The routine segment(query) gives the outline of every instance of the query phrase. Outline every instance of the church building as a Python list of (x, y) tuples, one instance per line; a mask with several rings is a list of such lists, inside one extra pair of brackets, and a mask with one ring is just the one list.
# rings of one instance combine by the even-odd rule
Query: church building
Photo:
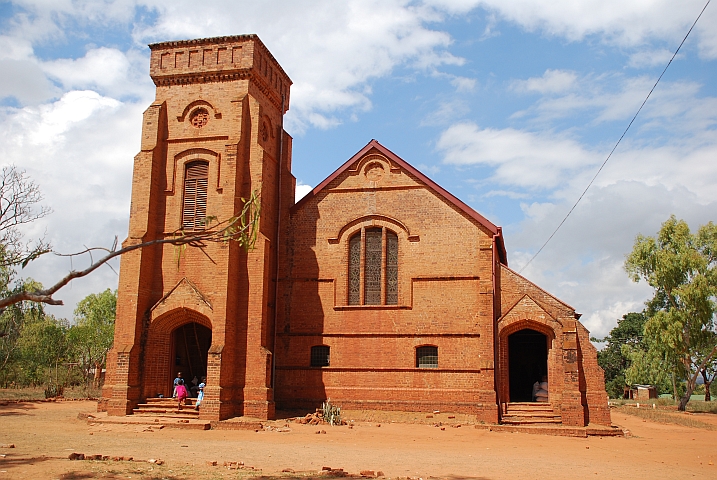
[[(208, 380), (199, 418), (218, 421), (238, 416), (273, 418), (277, 410), (313, 409), (329, 398), (341, 408), (431, 412), (435, 410), (470, 414), (487, 423), (507, 422), (520, 406), (540, 406), (555, 423), (572, 426), (611, 425), (602, 371), (597, 364), (597, 353), (574, 309), (510, 269), (501, 228), (479, 214), (379, 142), (373, 139), (297, 203), (291, 168), (292, 138), (284, 131), (282, 118), (289, 108), (291, 79), (256, 35), (235, 36), (151, 44), (150, 74), (156, 86), (156, 99), (144, 113), (140, 151), (135, 158), (127, 246), (204, 228), (207, 215), (223, 220), (235, 216), (252, 192), (260, 192), (261, 210), (256, 245), (248, 251), (234, 242), (209, 243), (203, 248), (188, 247), (178, 259), (175, 246), (157, 245), (132, 251), (121, 258), (114, 346), (108, 355), (106, 381), (99, 407), (112, 415), (127, 415), (148, 399), (172, 394), (172, 381), (178, 371)], [(534, 383), (546, 380), (547, 392), (535, 402)]]

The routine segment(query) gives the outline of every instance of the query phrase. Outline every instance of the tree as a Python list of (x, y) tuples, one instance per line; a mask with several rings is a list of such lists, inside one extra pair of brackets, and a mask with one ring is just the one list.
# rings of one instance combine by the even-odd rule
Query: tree
[[(17, 363), (21, 371), (19, 376), (22, 384), (40, 385), (48, 382), (53, 383), (50, 379), (54, 376), (57, 384), (57, 373), (58, 365), (65, 361), (68, 352), (67, 333), (68, 324), (65, 320), (57, 319), (53, 316), (44, 314), (26, 321), (18, 342), (19, 358)], [(52, 375), (53, 369), (56, 375)]]
[(32, 222), (49, 214), (51, 210), (47, 207), (39, 205), (43, 198), (39, 188), (27, 175), (25, 171), (11, 165), (3, 167), (0, 173), (0, 248), (3, 252), (0, 256), (0, 266), (6, 267), (25, 263), (51, 250), (50, 245), (42, 239), (38, 240), (36, 244), (23, 242), (23, 236), (18, 227)]
[(711, 401), (711, 391), (712, 385), (714, 381), (717, 376), (717, 356), (715, 356), (711, 359), (705, 364), (705, 368), (702, 369), (701, 374), (702, 375), (705, 387), (705, 401)]
[(597, 342), (605, 342), (607, 346), (598, 352), (598, 363), (603, 369), (605, 373), (606, 389), (611, 398), (622, 398), (624, 388), (627, 384), (625, 374), (626, 369), (631, 365), (630, 357), (623, 347), (627, 345), (632, 348), (644, 350), (643, 339), (643, 330), (646, 318), (643, 312), (638, 313), (630, 312), (617, 321), (617, 326), (612, 329), (607, 337), (600, 339), (591, 339)]
[(113, 343), (117, 293), (108, 289), (98, 294), (90, 294), (78, 303), (74, 312), (75, 318), (75, 324), (69, 330), (68, 337), (73, 353), (74, 359), (79, 363), (85, 377), (85, 383), (89, 384), (90, 373), (94, 370), (95, 386), (99, 387), (100, 372), (106, 361), (106, 355)]
[(654, 298), (647, 302), (648, 319), (645, 325), (645, 339), (648, 344), (648, 358), (661, 360), (664, 366), (668, 366), (673, 375), (683, 374), (686, 379), (686, 391), (679, 402), (679, 409), (684, 411), (696, 384), (697, 377), (717, 352), (717, 336), (715, 332), (715, 296), (717, 292), (717, 227), (711, 222), (700, 227), (696, 234), (691, 233), (687, 223), (672, 216), (662, 226), (656, 238), (638, 235), (631, 253), (627, 257), (624, 267), (634, 282), (645, 281), (655, 290)]
[[(17, 379), (17, 372), (13, 371), (16, 364), (21, 359), (20, 342), (25, 325), (42, 320), (45, 314), (42, 304), (30, 302), (20, 302), (10, 306), (0, 314), (0, 382), (3, 386)], [(16, 283), (11, 289), (8, 284), (11, 278), (11, 269), (0, 266), (0, 291), (4, 296), (22, 290), (31, 290), (43, 287), (31, 279)]]

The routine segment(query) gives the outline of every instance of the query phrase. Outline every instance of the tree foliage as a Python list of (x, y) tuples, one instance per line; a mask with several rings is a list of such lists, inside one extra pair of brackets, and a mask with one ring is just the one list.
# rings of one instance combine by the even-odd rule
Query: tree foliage
[(4, 166), (0, 172), (0, 248), (3, 252), (0, 256), (0, 265), (4, 267), (23, 264), (45, 253), (50, 251), (51, 247), (44, 239), (40, 239), (35, 243), (24, 241), (19, 227), (32, 222), (49, 214), (51, 211), (48, 207), (39, 205), (43, 198), (39, 188), (28, 176), (25, 171), (14, 166)]
[(717, 335), (715, 331), (715, 296), (717, 292), (717, 227), (711, 222), (699, 228), (698, 233), (692, 234), (687, 223), (672, 216), (662, 226), (656, 237), (638, 235), (631, 253), (627, 256), (625, 267), (632, 280), (636, 282), (643, 280), (654, 288), (654, 296), (647, 304), (644, 337), (648, 351), (635, 357), (633, 364), (643, 364), (644, 370), (671, 375), (674, 386), (677, 378), (686, 378), (686, 390), (680, 401), (679, 408), (683, 411), (696, 385), (697, 377), (717, 352)]
[(612, 329), (606, 338), (592, 340), (606, 343), (605, 347), (598, 352), (598, 364), (604, 369), (607, 392), (611, 398), (621, 398), (625, 387), (628, 383), (625, 375), (632, 362), (627, 349), (637, 349), (644, 350), (643, 337), (643, 330), (646, 319), (643, 311), (638, 313), (630, 312), (617, 321), (617, 326)]
[(108, 289), (98, 294), (90, 294), (78, 303), (74, 313), (75, 317), (75, 323), (68, 332), (68, 342), (71, 347), (72, 357), (80, 366), (87, 384), (92, 372), (95, 371), (95, 387), (99, 382), (99, 374), (106, 360), (106, 355), (113, 343), (117, 293)]

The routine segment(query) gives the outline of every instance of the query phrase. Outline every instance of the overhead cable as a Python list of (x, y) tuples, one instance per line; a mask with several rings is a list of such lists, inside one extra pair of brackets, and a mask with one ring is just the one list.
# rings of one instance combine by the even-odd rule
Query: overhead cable
[(675, 58), (707, 7), (711, 0), (708, 0), (707, 2), (693, 23), (669, 61), (637, 111), (612, 149), (595, 174), (592, 178), (587, 186), (568, 212), (549, 237), (540, 248), (519, 271), (520, 274), (542, 251), (563, 225), (585, 195), (614, 153), (655, 89), (663, 76)]

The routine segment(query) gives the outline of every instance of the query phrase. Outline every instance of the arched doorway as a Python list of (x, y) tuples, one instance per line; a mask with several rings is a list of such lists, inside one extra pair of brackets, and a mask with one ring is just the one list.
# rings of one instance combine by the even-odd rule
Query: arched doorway
[(540, 332), (527, 328), (518, 331), (508, 336), (509, 390), (509, 397), (511, 402), (532, 402), (532, 388), (534, 383), (541, 380), (542, 375), (548, 375), (548, 337)]
[(172, 358), (173, 359), (171, 372), (169, 372), (171, 378), (170, 381), (176, 376), (177, 372), (182, 372), (186, 382), (189, 383), (196, 376), (199, 381), (207, 375), (207, 362), (208, 352), (212, 339), (212, 330), (196, 322), (189, 322), (178, 327), (171, 333), (173, 351)]

